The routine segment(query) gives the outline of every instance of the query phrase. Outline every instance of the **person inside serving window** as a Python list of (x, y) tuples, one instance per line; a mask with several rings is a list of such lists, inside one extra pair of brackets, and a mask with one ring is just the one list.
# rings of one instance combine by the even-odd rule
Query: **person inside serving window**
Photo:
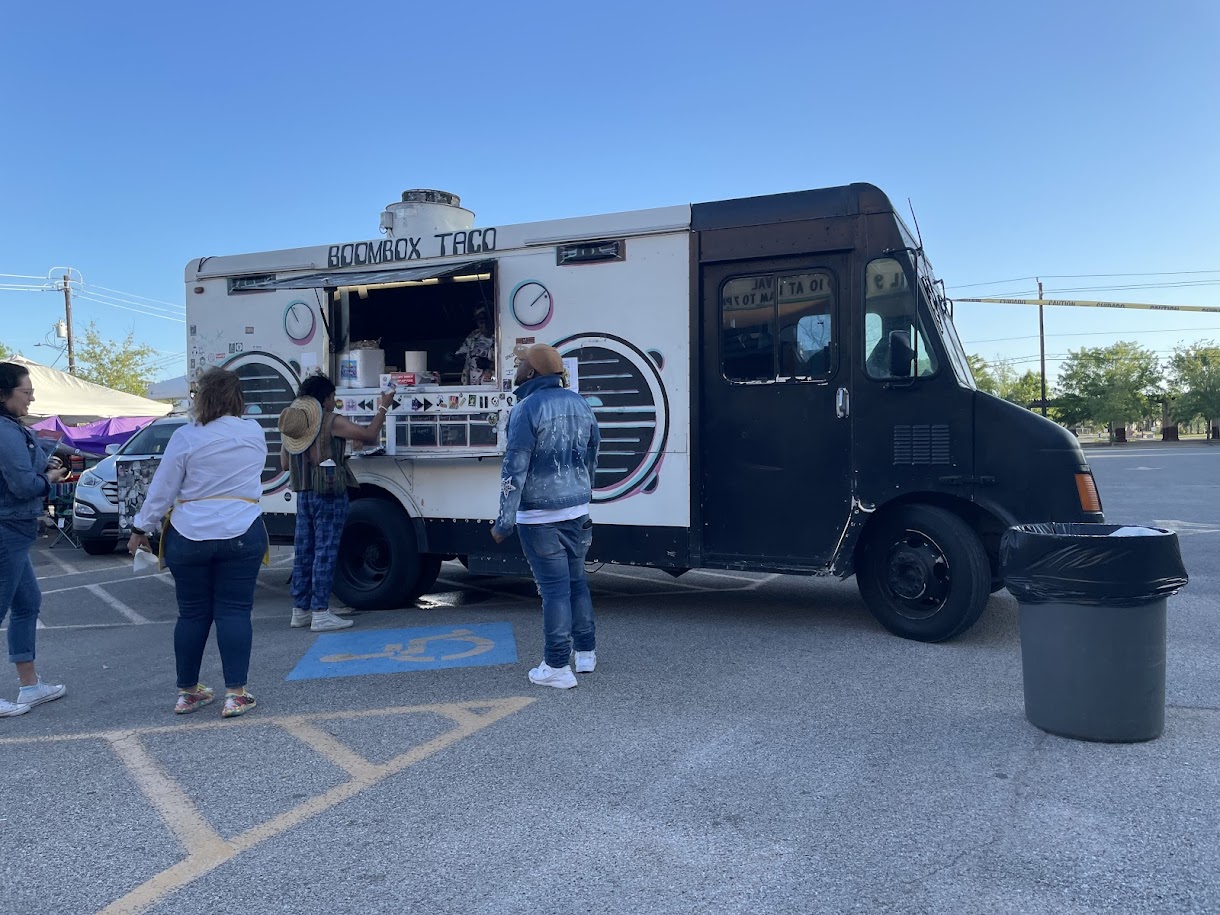
[(474, 385), (494, 382), (494, 339), (492, 335), (490, 316), (485, 306), (481, 306), (475, 310), (476, 327), (465, 339), (455, 355), (465, 357), (461, 378), (461, 385)]

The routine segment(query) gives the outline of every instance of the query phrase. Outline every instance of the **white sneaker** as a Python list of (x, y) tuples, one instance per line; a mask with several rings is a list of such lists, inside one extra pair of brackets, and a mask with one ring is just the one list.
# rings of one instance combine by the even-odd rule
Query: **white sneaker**
[(354, 621), (341, 619), (328, 610), (313, 611), (310, 629), (315, 632), (346, 629), (354, 626)]
[(62, 685), (45, 684), (40, 680), (33, 686), (22, 686), (19, 691), (18, 704), (27, 705), (31, 707), (60, 698), (66, 693), (66, 687)]
[(591, 650), (586, 652), (578, 651), (574, 652), (575, 660), (575, 673), (589, 673), (595, 670), (597, 660), (595, 651)]
[(337, 616), (346, 616), (352, 614), (355, 609), (347, 606), (330, 607), (330, 612)]
[(536, 685), (549, 686), (562, 689), (568, 689), (577, 686), (577, 680), (568, 665), (558, 669), (551, 667), (544, 661), (537, 667), (529, 671), (529, 680)]
[(31, 710), (28, 704), (13, 703), (0, 698), (0, 717), (13, 717), (25, 714)]
[(301, 628), (311, 626), (312, 616), (311, 611), (293, 608), (290, 625), (291, 628)]

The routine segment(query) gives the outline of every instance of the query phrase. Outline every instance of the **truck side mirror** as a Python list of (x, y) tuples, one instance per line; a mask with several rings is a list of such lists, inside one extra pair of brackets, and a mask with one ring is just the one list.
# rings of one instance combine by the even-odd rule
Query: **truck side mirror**
[(122, 448), (121, 444), (117, 443), (111, 443), (106, 445), (104, 450), (107, 455), (112, 455), (118, 452)]
[(911, 344), (910, 331), (897, 330), (889, 332), (889, 350), (890, 360), (889, 373), (892, 378), (911, 378), (913, 366), (915, 354)]

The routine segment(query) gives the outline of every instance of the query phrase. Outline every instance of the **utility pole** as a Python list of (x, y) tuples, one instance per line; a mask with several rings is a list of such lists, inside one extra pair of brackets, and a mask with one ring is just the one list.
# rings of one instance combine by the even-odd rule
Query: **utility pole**
[(70, 281), (71, 270), (65, 272), (63, 279), (63, 288), (65, 303), (66, 325), (66, 344), (68, 360), (68, 370), (69, 374), (75, 375), (75, 368), (73, 336), (71, 302)]
[[(1038, 357), (1039, 363), (1042, 367), (1042, 415), (1047, 416), (1047, 336), (1046, 327), (1042, 322), (1042, 279), (1036, 277), (1038, 281)], [(72, 354), (72, 345), (71, 342), (68, 346), (68, 353)], [(70, 354), (67, 359), (72, 359)]]

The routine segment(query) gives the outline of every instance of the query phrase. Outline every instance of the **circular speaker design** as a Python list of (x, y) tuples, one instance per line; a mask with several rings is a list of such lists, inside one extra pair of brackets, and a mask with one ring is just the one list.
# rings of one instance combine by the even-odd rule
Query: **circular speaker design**
[(288, 363), (273, 354), (255, 351), (239, 354), (226, 361), (222, 367), (239, 375), (245, 406), (245, 417), (258, 421), (263, 428), (268, 441), (268, 456), (261, 478), (265, 495), (276, 492), (288, 483), (289, 475), (280, 468), (279, 458), (281, 437), (277, 427), (280, 412), (295, 399), (299, 379)]
[(562, 356), (578, 358), (578, 388), (596, 416), (601, 436), (601, 444), (591, 499), (597, 503), (616, 501), (655, 484), (655, 472), (664, 452), (669, 422), (667, 394), (654, 362), (642, 351), (624, 339), (608, 335), (576, 335), (553, 344)]

